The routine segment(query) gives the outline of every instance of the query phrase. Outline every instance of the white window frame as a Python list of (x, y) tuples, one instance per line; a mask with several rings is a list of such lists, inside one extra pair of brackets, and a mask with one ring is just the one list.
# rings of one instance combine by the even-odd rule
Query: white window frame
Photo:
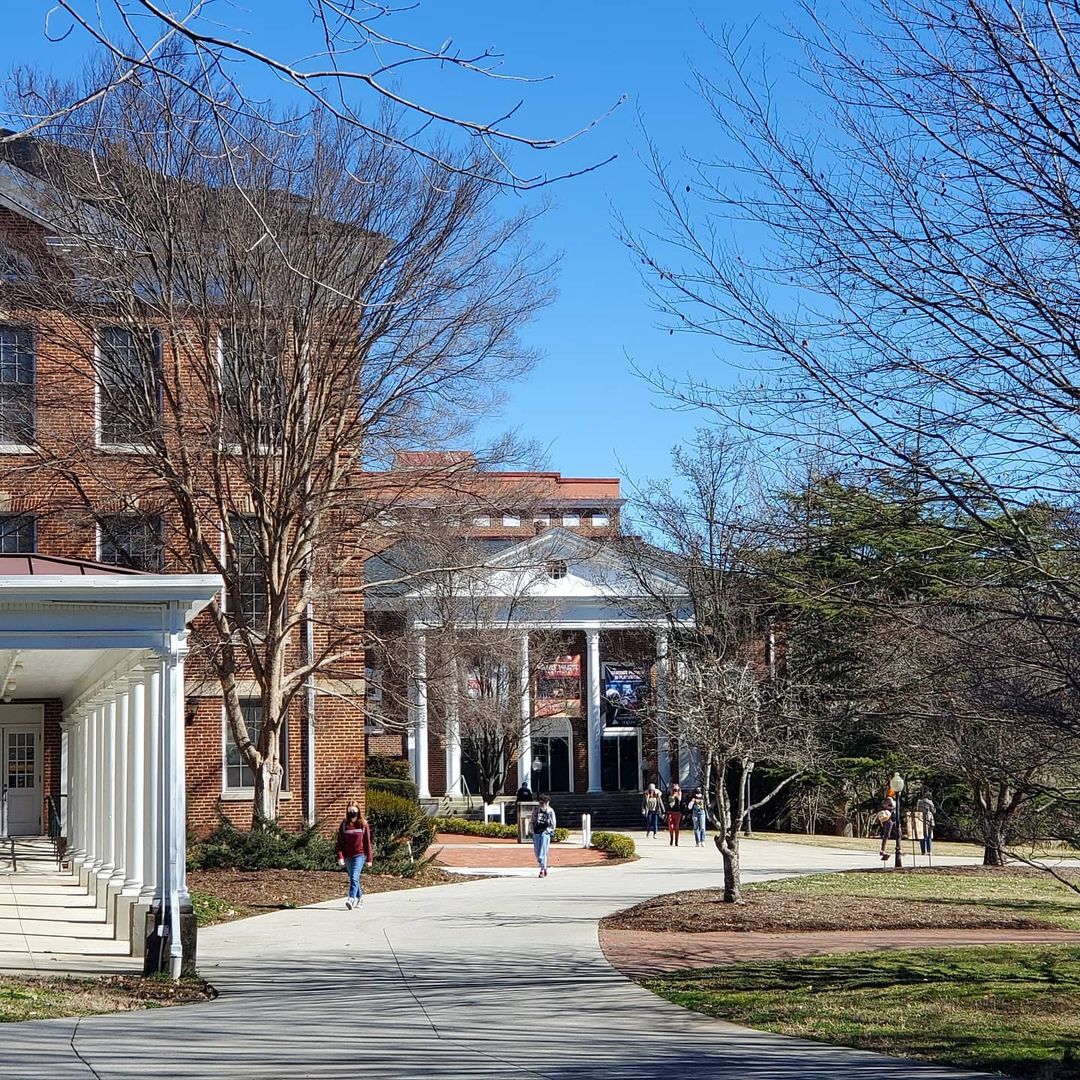
[(610, 514), (602, 512), (595, 512), (590, 515), (590, 525), (594, 528), (604, 528), (610, 526)]
[[(102, 563), (102, 550), (103, 530), (99, 521), (95, 527), (96, 536), (95, 559), (98, 563)], [(165, 524), (164, 515), (160, 513), (152, 515), (144, 515), (160, 518), (162, 527), (162, 561), (165, 562), (165, 556), (167, 552), (167, 548), (164, 542)], [(109, 516), (140, 516), (140, 512), (136, 510), (134, 511), (123, 511), (115, 515), (106, 515)]]
[[(228, 787), (228, 752), (230, 737), (227, 713), (223, 699), (220, 706), (221, 722), (221, 753), (220, 762), (221, 786), (219, 798), (223, 801), (254, 801), (255, 787)], [(288, 783), (291, 751), (289, 736), (287, 729), (288, 716), (286, 716), (284, 775), (284, 782)], [(239, 695), (241, 699), (259, 697), (257, 688), (244, 687), (253, 691), (249, 693), (243, 693)], [(278, 795), (280, 799), (286, 801), (292, 799), (292, 792), (283, 787)]]
[(505, 528), (518, 528), (521, 524), (521, 515), (507, 514), (502, 515), (502, 526)]
[(563, 513), (561, 521), (563, 527), (572, 528), (580, 527), (581, 522), (581, 518), (580, 514), (572, 513)]
[(477, 515), (472, 520), (473, 527), (480, 528), (487, 528), (491, 526), (491, 519), (490, 515)]
[[(93, 345), (93, 380), (94, 392), (93, 417), (95, 449), (105, 453), (136, 455), (147, 455), (153, 452), (153, 447), (145, 444), (102, 443), (101, 386), (99, 375), (101, 365), (100, 330), (115, 326), (117, 324), (103, 324), (94, 328)], [(161, 332), (153, 328), (148, 328), (155, 336), (159, 364), (163, 362), (163, 342)]]
[[(21, 323), (12, 319), (2, 319), (3, 325), (15, 327), (23, 327), (30, 330), (34, 356), (34, 379), (33, 386), (36, 392), (38, 380), (37, 329), (35, 325)], [(35, 453), (34, 448), (31, 444), (12, 442), (0, 442), (0, 454), (7, 455), (29, 455)], [(35, 401), (35, 435), (37, 427), (37, 410)]]

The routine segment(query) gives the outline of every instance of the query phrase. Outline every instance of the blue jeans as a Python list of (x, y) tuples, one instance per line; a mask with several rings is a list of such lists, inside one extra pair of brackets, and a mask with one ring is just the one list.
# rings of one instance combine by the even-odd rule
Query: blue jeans
[(649, 833), (657, 834), (660, 822), (660, 811), (648, 811), (646, 815), (646, 832)]
[(704, 809), (695, 809), (692, 813), (695, 839), (699, 843), (704, 843), (706, 835), (706, 815)]
[(361, 883), (361, 874), (366, 862), (366, 855), (363, 854), (346, 858), (346, 867), (349, 878), (349, 889), (348, 898), (353, 899), (360, 898), (363, 894)]
[(533, 835), (534, 851), (540, 869), (546, 869), (548, 861), (548, 852), (550, 844), (551, 834), (546, 831)]
[(932, 833), (929, 833), (919, 840), (920, 848), (922, 854), (931, 854), (933, 838)]

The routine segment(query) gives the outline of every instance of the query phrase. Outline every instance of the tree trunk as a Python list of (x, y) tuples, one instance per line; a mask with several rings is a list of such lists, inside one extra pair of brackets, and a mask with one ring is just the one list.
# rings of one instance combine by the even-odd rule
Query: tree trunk
[(983, 866), (1004, 866), (1006, 862), (1005, 850), (1007, 845), (1007, 832), (1004, 824), (993, 821), (987, 821), (983, 823), (982, 830), (984, 845)]
[(280, 762), (276, 755), (264, 757), (255, 771), (254, 783), (253, 828), (260, 829), (276, 824), (278, 819), (279, 796), (283, 772)]
[(738, 843), (738, 832), (737, 826), (726, 835), (718, 835), (713, 839), (722, 857), (724, 877), (724, 892), (723, 899), (725, 903), (742, 904), (741, 889), (741, 870)]

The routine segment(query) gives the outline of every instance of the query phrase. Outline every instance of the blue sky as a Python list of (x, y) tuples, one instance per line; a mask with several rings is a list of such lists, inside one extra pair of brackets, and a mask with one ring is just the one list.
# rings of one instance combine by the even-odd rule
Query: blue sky
[[(554, 78), (528, 87), (413, 68), (400, 89), (485, 120), (522, 96), (525, 102), (512, 124), (517, 130), (546, 136), (567, 133), (601, 115), (624, 93), (629, 100), (572, 148), (523, 160), (522, 168), (560, 172), (617, 154), (618, 159), (597, 172), (547, 187), (543, 195), (553, 203), (538, 232), (546, 248), (559, 254), (558, 299), (525, 330), (526, 341), (544, 355), (531, 377), (512, 388), (506, 410), (482, 426), (489, 433), (509, 426), (543, 445), (549, 466), (576, 475), (620, 475), (635, 481), (666, 472), (670, 448), (691, 433), (701, 418), (668, 409), (631, 370), (631, 364), (726, 382), (739, 358), (716, 353), (715, 343), (659, 329), (634, 264), (613, 233), (615, 210), (643, 230), (655, 224), (650, 176), (637, 156), (641, 146), (638, 114), (670, 159), (689, 147), (703, 154), (720, 150), (689, 81), (688, 57), (708, 64), (710, 50), (698, 27), (699, 18), (718, 29), (725, 19), (744, 20), (751, 14), (724, 2), (669, 0), (661, 5), (635, 0), (550, 0), (534, 2), (427, 0), (385, 24), (386, 31), (435, 46), (450, 36), (465, 50), (493, 46), (506, 55), (506, 72)], [(8, 65), (34, 63), (60, 74), (74, 73), (89, 45), (77, 31), (57, 45), (45, 41), (42, 19), (52, 0), (22, 0), (4, 13)], [(294, 16), (307, 7), (301, 0), (220, 0), (219, 19), (251, 30), (249, 43), (282, 56), (297, 55), (310, 39), (311, 28)], [(795, 12), (794, 0), (758, 0), (756, 37), (768, 51), (791, 53), (778, 31)]]

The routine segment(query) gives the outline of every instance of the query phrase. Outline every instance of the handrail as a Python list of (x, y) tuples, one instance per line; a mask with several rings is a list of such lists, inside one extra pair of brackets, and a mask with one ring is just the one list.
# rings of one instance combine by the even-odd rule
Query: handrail
[(62, 869), (63, 863), (67, 848), (67, 840), (63, 833), (63, 818), (61, 801), (68, 797), (62, 793), (58, 795), (49, 794), (46, 799), (48, 811), (48, 837), (52, 841), (58, 869)]

